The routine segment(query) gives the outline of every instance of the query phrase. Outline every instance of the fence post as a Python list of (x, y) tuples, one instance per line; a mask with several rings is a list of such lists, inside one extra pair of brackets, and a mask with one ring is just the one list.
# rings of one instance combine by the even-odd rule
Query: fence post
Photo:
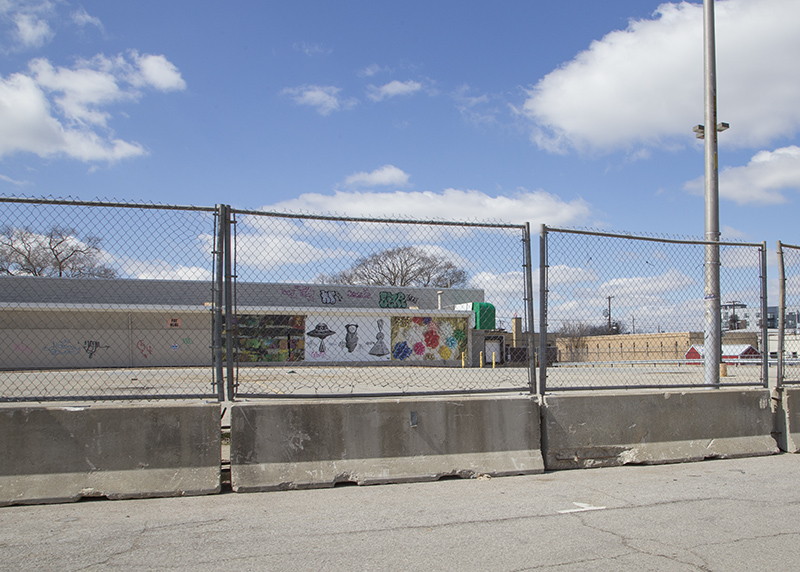
[(222, 319), (224, 264), (224, 241), (225, 229), (224, 220), (225, 210), (224, 205), (217, 205), (216, 215), (217, 219), (217, 243), (214, 253), (216, 262), (215, 271), (214, 300), (214, 331), (213, 335), (214, 343), (214, 361), (217, 390), (219, 402), (225, 400), (222, 348), (222, 334), (223, 326)]
[(226, 346), (228, 350), (226, 354), (226, 370), (227, 396), (228, 400), (233, 401), (235, 396), (234, 355), (233, 322), (233, 304), (232, 275), (231, 271), (232, 263), (231, 232), (231, 209), (230, 205), (224, 205), (224, 280), (225, 302), (225, 314)]
[[(777, 257), (779, 277), (779, 300), (778, 323), (778, 336), (776, 386), (777, 390), (782, 387), (784, 381), (785, 331), (785, 313), (786, 307), (785, 300), (786, 296), (785, 283), (785, 271), (783, 251), (783, 247), (781, 241), (777, 241)], [(766, 313), (763, 313), (762, 323), (766, 325), (767, 317)]]
[(526, 291), (525, 297), (526, 307), (526, 319), (528, 323), (527, 343), (528, 349), (528, 359), (530, 383), (530, 393), (535, 393), (537, 390), (537, 383), (535, 349), (534, 334), (534, 311), (533, 294), (532, 263), (530, 223), (526, 222), (523, 235), (524, 260), (526, 279), (525, 285)]
[(769, 341), (767, 323), (767, 310), (768, 306), (767, 295), (768, 280), (767, 279), (767, 247), (766, 242), (763, 242), (760, 250), (761, 282), (760, 286), (761, 294), (761, 313), (762, 317), (761, 324), (762, 350), (762, 378), (764, 387), (769, 389)]
[(548, 362), (547, 349), (547, 290), (548, 286), (547, 275), (548, 264), (547, 257), (547, 226), (542, 223), (540, 233), (540, 254), (539, 267), (540, 289), (540, 322), (539, 345), (539, 364), (538, 395), (543, 396), (546, 390), (547, 360)]

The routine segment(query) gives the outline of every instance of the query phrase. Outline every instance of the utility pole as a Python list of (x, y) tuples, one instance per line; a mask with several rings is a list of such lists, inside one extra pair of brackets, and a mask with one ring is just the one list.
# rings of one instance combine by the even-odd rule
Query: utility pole
[(607, 312), (608, 316), (608, 334), (611, 335), (612, 331), (612, 324), (611, 305), (611, 301), (614, 296), (607, 296), (608, 302), (608, 308)]
[[(705, 165), (705, 241), (719, 243), (719, 206), (718, 175), (716, 69), (714, 9), (714, 0), (704, 0), (704, 83), (705, 87), (704, 100), (704, 126), (695, 127), (696, 134), (704, 136)], [(705, 311), (704, 349), (705, 361), (705, 384), (718, 387), (720, 382), (721, 342), (720, 260), (719, 244), (707, 244), (705, 248), (705, 274), (704, 289)]]

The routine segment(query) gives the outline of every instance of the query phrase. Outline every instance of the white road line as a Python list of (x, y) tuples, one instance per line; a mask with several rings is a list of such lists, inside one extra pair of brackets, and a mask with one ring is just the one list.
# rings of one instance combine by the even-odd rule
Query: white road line
[(583, 503), (573, 502), (578, 508), (558, 511), (559, 514), (563, 514), (583, 512), (589, 511), (602, 510), (606, 509), (608, 507), (602, 506), (598, 507)]

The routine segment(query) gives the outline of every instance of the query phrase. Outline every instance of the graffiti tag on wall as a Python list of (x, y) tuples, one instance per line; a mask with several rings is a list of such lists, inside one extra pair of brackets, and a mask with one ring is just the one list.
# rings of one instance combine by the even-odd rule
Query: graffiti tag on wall
[(379, 305), (382, 308), (407, 308), (407, 304), (405, 294), (401, 292), (394, 293), (382, 291), (380, 292)]
[(153, 354), (152, 346), (146, 344), (144, 340), (139, 340), (136, 345), (137, 348), (140, 352), (143, 357), (147, 358)]
[(347, 298), (366, 299), (372, 299), (372, 294), (369, 290), (363, 289), (361, 290), (347, 290)]
[(100, 349), (108, 349), (111, 347), (108, 345), (103, 346), (100, 341), (92, 340), (88, 340), (84, 342), (84, 349), (91, 359), (96, 352)]
[(320, 295), (322, 304), (330, 305), (334, 305), (337, 303), (342, 301), (342, 296), (338, 291), (332, 290), (319, 290)]
[(295, 285), (290, 288), (281, 288), (281, 294), (287, 296), (292, 299), (303, 298), (309, 300), (313, 300), (313, 292), (310, 286)]
[(79, 352), (78, 348), (70, 344), (68, 340), (64, 339), (65, 340), (55, 341), (49, 346), (45, 346), (43, 350), (48, 352), (52, 355), (69, 355), (74, 354)]
[(417, 298), (412, 295), (407, 295), (402, 292), (397, 292), (395, 293), (383, 291), (380, 292), (379, 305), (382, 308), (408, 308), (408, 304), (417, 304)]

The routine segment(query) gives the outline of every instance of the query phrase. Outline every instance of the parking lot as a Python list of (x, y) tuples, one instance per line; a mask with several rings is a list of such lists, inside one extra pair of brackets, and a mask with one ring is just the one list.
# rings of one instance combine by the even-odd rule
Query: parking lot
[[(326, 366), (264, 367), (242, 367), (238, 369), (238, 392), (240, 396), (355, 395), (454, 392), (529, 391), (529, 370), (521, 367), (448, 368), (440, 367), (337, 367)], [(0, 371), (0, 392), (6, 401), (42, 398), (58, 399), (102, 397), (119, 399), (166, 396), (215, 397), (214, 372), (211, 368), (151, 368), (147, 369), (114, 369), (27, 371)], [(599, 363), (547, 368), (547, 391), (613, 387), (688, 387), (704, 385), (704, 369), (700, 365), (655, 362), (619, 364)], [(757, 365), (728, 366), (726, 376), (721, 378), (721, 383), (735, 385), (760, 385), (761, 368)]]

